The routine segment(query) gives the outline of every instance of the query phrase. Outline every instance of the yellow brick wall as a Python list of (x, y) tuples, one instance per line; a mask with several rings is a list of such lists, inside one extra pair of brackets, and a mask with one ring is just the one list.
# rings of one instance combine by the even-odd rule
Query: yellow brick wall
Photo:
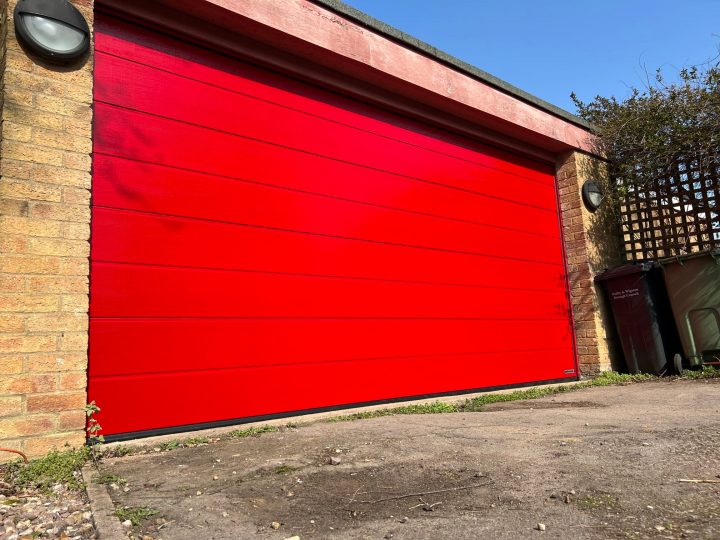
[(612, 340), (613, 332), (608, 315), (608, 308), (599, 288), (594, 282), (594, 277), (606, 268), (611, 268), (623, 262), (620, 232), (610, 208), (605, 205), (592, 214), (583, 206), (581, 192), (583, 183), (589, 179), (599, 180), (607, 171), (601, 161), (578, 152), (570, 152), (559, 159), (557, 166), (557, 177), (566, 253), (573, 315), (575, 327), (577, 353), (581, 374), (590, 375), (616, 367), (615, 345)]
[[(88, 276), (91, 164), (92, 97), (92, 56), (66, 67), (52, 66), (28, 55), (18, 44), (12, 24), (12, 13), (17, 0), (2, 0), (3, 17), (8, 17), (2, 27), (0, 108), (2, 112), (2, 130), (0, 138), (0, 446), (18, 449), (32, 455), (40, 455), (52, 448), (83, 444), (87, 378)], [(92, 29), (93, 12), (92, 0), (72, 1), (84, 14)]]

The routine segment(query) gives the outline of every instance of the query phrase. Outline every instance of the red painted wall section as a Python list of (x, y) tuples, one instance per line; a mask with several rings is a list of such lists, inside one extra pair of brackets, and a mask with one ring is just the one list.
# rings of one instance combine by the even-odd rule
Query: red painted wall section
[(150, 31), (98, 15), (96, 23), (95, 115), (91, 274), (89, 394), (103, 408), (99, 419), (107, 435), (252, 417), (363, 402), (573, 377), (575, 366), (553, 167), (491, 148)]

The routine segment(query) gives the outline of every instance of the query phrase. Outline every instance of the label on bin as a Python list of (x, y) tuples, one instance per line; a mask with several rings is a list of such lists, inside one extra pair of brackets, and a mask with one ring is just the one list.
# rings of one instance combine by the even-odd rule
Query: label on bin
[(638, 296), (640, 295), (639, 288), (634, 288), (630, 289), (626, 289), (619, 291), (612, 292), (611, 295), (613, 300), (622, 299)]

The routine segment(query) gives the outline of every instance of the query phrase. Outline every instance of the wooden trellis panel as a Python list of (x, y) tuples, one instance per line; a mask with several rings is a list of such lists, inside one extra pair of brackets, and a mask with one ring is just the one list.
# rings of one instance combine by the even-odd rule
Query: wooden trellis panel
[(653, 260), (716, 249), (720, 248), (720, 208), (718, 204), (720, 185), (720, 167), (702, 170), (695, 162), (683, 162), (677, 164), (671, 173), (654, 175), (638, 173), (632, 181), (618, 180), (618, 184), (624, 188), (624, 197), (620, 205), (626, 258), (630, 261)]

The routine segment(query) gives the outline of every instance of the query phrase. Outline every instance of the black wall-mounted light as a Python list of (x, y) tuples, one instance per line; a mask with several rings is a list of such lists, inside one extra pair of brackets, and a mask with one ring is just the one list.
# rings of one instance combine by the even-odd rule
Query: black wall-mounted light
[(591, 212), (595, 212), (599, 207), (604, 199), (604, 195), (601, 190), (597, 182), (593, 180), (586, 180), (582, 187), (582, 197), (585, 207)]
[(88, 25), (82, 14), (66, 0), (21, 0), (17, 3), (14, 13), (14, 24), (18, 39), (29, 51), (50, 62), (59, 63), (68, 63), (81, 57), (89, 50), (90, 38), (90, 33)]

